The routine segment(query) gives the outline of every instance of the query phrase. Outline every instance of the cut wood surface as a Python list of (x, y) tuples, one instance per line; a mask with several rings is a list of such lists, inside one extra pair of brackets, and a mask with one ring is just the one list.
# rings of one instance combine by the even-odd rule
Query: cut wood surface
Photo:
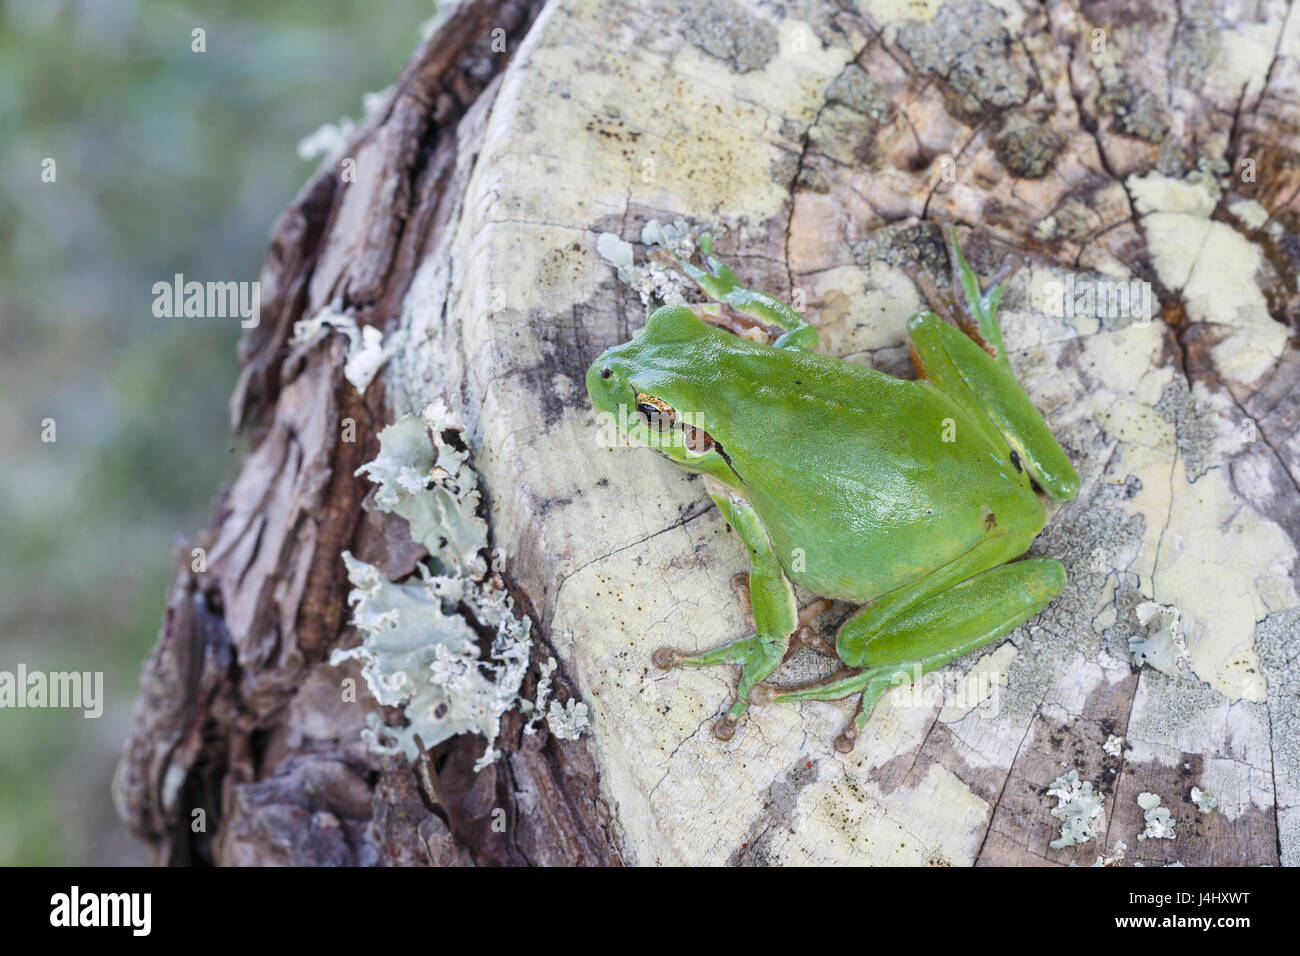
[[(459, 7), (417, 51), (388, 98), (278, 220), (263, 277), (263, 321), (240, 343), (243, 371), (231, 408), (251, 451), (198, 541), (209, 557), (198, 573), (185, 544), (116, 788), (121, 811), (166, 863), (1090, 864), (1103, 855), (1131, 865), (1300, 863), (1300, 291), (1300, 17), (1287, 2), (1157, 4), (948, 0), (764, 3), (483, 0)], [(583, 387), (589, 362), (642, 327), (647, 307), (595, 248), (602, 232), (639, 245), (647, 221), (707, 225), (744, 284), (801, 303), (828, 353), (911, 378), (903, 322), (923, 301), (904, 264), (947, 274), (938, 223), (954, 223), (977, 271), (988, 277), (1009, 251), (1024, 259), (1000, 313), (1011, 363), (1084, 479), (1079, 496), (1056, 507), (1030, 553), (1063, 560), (1070, 581), (1059, 599), (1002, 643), (947, 667), (935, 692), (887, 694), (847, 756), (833, 749), (852, 702), (755, 705), (728, 743), (709, 732), (736, 685), (732, 668), (660, 672), (650, 662), (657, 646), (706, 649), (743, 635), (746, 622), (728, 582), (747, 556), (695, 479), (648, 450), (609, 447)], [(557, 658), (559, 692), (588, 704), (594, 726), (580, 741), (522, 733), (522, 715), (507, 717), (498, 762), (475, 775), (482, 738), (454, 737), (416, 764), (370, 753), (358, 734), (374, 702), (342, 703), (331, 650), (351, 645), (344, 549), (402, 578), (418, 559), (400, 519), (376, 520), (362, 506), (373, 485), (353, 472), (376, 455), (379, 428), (442, 397), (461, 415), (515, 603), (534, 618), (535, 658)], [(401, 344), (363, 395), (345, 378), (346, 338), (292, 347), (292, 325), (330, 306)], [(1061, 849), (1052, 784), (1072, 769), (1103, 798), (1093, 840)], [(1154, 290), (1150, 321), (1070, 297), (1105, 282)], [(1140, 793), (1156, 794), (1171, 814), (1175, 839), (1147, 837)], [(806, 680), (823, 662), (802, 650), (775, 679)], [(1209, 813), (1192, 803), (1193, 786), (1218, 801)], [(195, 807), (212, 823), (194, 833)], [(349, 417), (359, 440), (339, 439)]]

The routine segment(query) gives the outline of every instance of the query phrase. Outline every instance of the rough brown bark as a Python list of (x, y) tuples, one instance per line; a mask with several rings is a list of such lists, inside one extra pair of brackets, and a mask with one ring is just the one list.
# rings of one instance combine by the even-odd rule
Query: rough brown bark
[[(324, 167), (277, 222), (263, 276), (263, 322), (243, 339), (232, 415), (252, 450), (198, 542), (209, 554), (202, 574), (182, 552), (117, 788), (122, 813), (165, 863), (458, 863), (777, 862), (1086, 863), (1125, 840), (1131, 861), (1248, 864), (1300, 862), (1299, 641), (1300, 637), (1300, 359), (1293, 333), (1300, 313), (1300, 14), (1283, 2), (1248, 10), (1101, 2), (795, 3), (481, 1), (462, 6), (412, 58), (389, 101), (349, 143), (356, 183)], [(828, 351), (907, 375), (901, 319), (920, 300), (897, 266), (905, 253), (938, 273), (946, 266), (934, 222), (958, 222), (974, 263), (987, 275), (1007, 250), (1032, 264), (1008, 296), (1008, 342), (1023, 380), (1080, 467), (1085, 490), (1057, 513), (1034, 551), (1064, 559), (1072, 585), (1055, 605), (982, 662), (1008, 674), (1001, 714), (885, 709), (851, 758), (830, 749), (841, 718), (834, 705), (757, 709), (725, 749), (707, 733), (730, 678), (653, 674), (648, 656), (659, 643), (721, 644), (741, 627), (724, 583), (743, 556), (694, 483), (648, 460), (593, 452), (581, 378), (589, 360), (639, 327), (645, 310), (593, 251), (601, 231), (636, 243), (645, 221), (684, 217), (728, 229), (720, 249), (750, 286), (804, 296)], [(560, 659), (559, 692), (591, 703), (596, 734), (577, 743), (521, 734), (518, 714), (506, 723), (501, 761), (475, 776), (480, 739), (453, 738), (415, 768), (368, 753), (359, 738), (365, 708), (341, 705), (330, 651), (350, 642), (343, 549), (400, 577), (413, 560), (401, 528), (366, 517), (367, 479), (354, 477), (395, 408), (444, 390), (465, 416), (516, 602), (533, 617), (539, 653)], [(1152, 282), (1162, 309), (1149, 331), (1042, 321), (1041, 280), (1092, 269)], [(343, 378), (344, 340), (292, 350), (292, 324), (336, 300), (360, 324), (419, 333), (361, 397)], [(1180, 608), (1193, 654), (1190, 672), (1129, 667), (1126, 646), (1143, 599)], [(1106, 832), (1078, 849), (1049, 850), (1059, 826), (1044, 790), (1067, 767), (1106, 796)], [(1179, 273), (1177, 238), (1188, 230), (1255, 265), (1252, 275), (1217, 274), (1218, 253)], [(1144, 840), (1137, 793), (1159, 792), (1182, 826), (1177, 841)], [(1190, 809), (1188, 787), (1211, 778), (1239, 788), (1214, 815)], [(1195, 185), (1215, 159), (1228, 166), (1215, 193)], [(1122, 757), (1100, 749), (1111, 734), (1130, 740)], [(341, 419), (357, 421), (359, 441), (338, 441)], [(1247, 418), (1260, 441), (1230, 443)], [(505, 30), (508, 53), (492, 52), (492, 29)], [(507, 809), (506, 833), (491, 829), (492, 809)], [(206, 811), (207, 831), (191, 832), (193, 810)], [(1222, 591), (1225, 611), (1197, 603)]]
[[(207, 571), (192, 573), (189, 543), (182, 544), (158, 646), (146, 666), (134, 729), (115, 789), (123, 815), (164, 864), (488, 864), (617, 862), (586, 744), (520, 734), (518, 714), (505, 731), (508, 755), (479, 775), (470, 770), (482, 742), (458, 737), (435, 749), (419, 777), (399, 758), (379, 759), (360, 746), (361, 708), (339, 704), (339, 674), (326, 661), (345, 636), (347, 580), (338, 556), (344, 548), (387, 566), (401, 557), (389, 553), (385, 530), (367, 523), (361, 505), (370, 484), (352, 474), (379, 449), (374, 436), (390, 417), (381, 383), (360, 398), (342, 377), (344, 340), (298, 355), (287, 346), (293, 324), (335, 298), (363, 325), (388, 323), (397, 312), (425, 244), (435, 237), (457, 197), (449, 172), (456, 159), (458, 122), (510, 59), (490, 49), (492, 29), (502, 28), (513, 51), (542, 4), (476, 2), (460, 8), (413, 57), (388, 104), (357, 133), (345, 152), (358, 161), (357, 181), (344, 190), (337, 168), (325, 168), (308, 183), (274, 228), (264, 273), (262, 322), (239, 343), (242, 373), (231, 404), (233, 424), (247, 435), (252, 451), (197, 543), (208, 551)], [(340, 441), (338, 423), (349, 416), (358, 423), (358, 442)], [(507, 809), (506, 835), (491, 829), (491, 811)], [(203, 832), (191, 828), (195, 809), (207, 815)]]

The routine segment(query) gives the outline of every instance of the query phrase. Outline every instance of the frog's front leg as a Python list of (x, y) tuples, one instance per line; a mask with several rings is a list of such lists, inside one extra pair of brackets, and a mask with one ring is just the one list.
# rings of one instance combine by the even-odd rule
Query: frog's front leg
[(737, 720), (747, 710), (751, 690), (773, 672), (787, 656), (792, 636), (800, 625), (800, 617), (793, 590), (776, 556), (760, 519), (748, 501), (706, 476), (706, 486), (725, 519), (738, 533), (750, 552), (751, 569), (747, 583), (748, 596), (755, 627), (754, 635), (701, 654), (686, 656), (671, 648), (660, 648), (653, 656), (654, 665), (666, 669), (675, 666), (708, 666), (718, 664), (739, 664), (741, 668), (736, 701), (713, 728), (714, 735), (725, 740), (733, 735)]
[(841, 657), (850, 666), (820, 683), (787, 690), (765, 687), (754, 695), (755, 702), (841, 699), (856, 693), (862, 695), (851, 726), (835, 741), (837, 751), (850, 753), (858, 734), (880, 697), (892, 687), (934, 670), (1001, 637), (1043, 609), (1065, 586), (1064, 566), (1054, 559), (1034, 558), (996, 567), (972, 576), (948, 588), (881, 615), (878, 608), (889, 596), (862, 609), (844, 624), (836, 640)]
[[(817, 329), (786, 304), (767, 293), (742, 287), (732, 270), (713, 255), (712, 237), (706, 234), (700, 237), (699, 246), (708, 270), (702, 269), (689, 262), (679, 260), (681, 268), (711, 297), (728, 306), (757, 320), (769, 334), (775, 347), (810, 351), (816, 348), (819, 339)], [(739, 334), (744, 333), (724, 316), (720, 320), (710, 317), (705, 311), (695, 310), (702, 319), (727, 326)]]
[[(797, 645), (808, 647), (825, 656), (838, 657), (834, 644), (826, 639), (812, 625), (814, 620), (833, 606), (833, 601), (823, 597), (819, 597), (799, 609), (794, 637), (786, 654), (786, 660), (797, 650)], [(731, 584), (744, 611), (749, 628), (754, 628), (754, 618), (749, 583), (749, 574), (745, 572), (738, 572), (732, 577)]]

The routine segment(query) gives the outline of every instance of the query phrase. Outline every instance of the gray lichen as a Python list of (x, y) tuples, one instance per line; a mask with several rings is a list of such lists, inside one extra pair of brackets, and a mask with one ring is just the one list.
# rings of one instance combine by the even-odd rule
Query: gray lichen
[(1216, 26), (1214, 22), (1214, 4), (1208, 0), (1184, 0), (1179, 4), (1177, 22), (1172, 45), (1167, 58), (1171, 81), (1181, 87), (1196, 88), (1202, 75), (1211, 62)]
[(1259, 652), (1261, 671), (1267, 675), (1267, 701), (1274, 768), (1279, 804), (1287, 808), (1278, 814), (1282, 849), (1282, 866), (1300, 866), (1300, 736), (1300, 608), (1270, 613), (1256, 625), (1255, 642)]
[(947, 276), (950, 268), (947, 250), (940, 230), (927, 223), (890, 224), (872, 231), (850, 247), (855, 263), (863, 267), (879, 260), (895, 267), (902, 267), (914, 263), (936, 278)]
[(1161, 798), (1156, 794), (1144, 792), (1138, 795), (1137, 801), (1144, 813), (1146, 828), (1138, 837), (1139, 841), (1147, 839), (1175, 839), (1174, 824), (1169, 810), (1161, 805)]
[(463, 577), (481, 577), (487, 568), (483, 553), (487, 546), (487, 524), (477, 513), (480, 505), (477, 476), (467, 462), (468, 453), (450, 444), (444, 437), (445, 432), (460, 433), (461, 427), (443, 403), (434, 403), (421, 416), (407, 415), (381, 431), (379, 457), (356, 470), (379, 485), (373, 496), (376, 507), (407, 519), (412, 540), (424, 546), (437, 563), (435, 570)]
[[(500, 755), (495, 746), (502, 716), (517, 704), (531, 654), (530, 619), (517, 616), (499, 576), (486, 573), (487, 524), (478, 514), (480, 499), (476, 474), (469, 465), (459, 425), (442, 402), (434, 402), (420, 415), (406, 415), (381, 431), (379, 457), (357, 470), (380, 484), (373, 495), (374, 507), (407, 519), (412, 540), (428, 549), (429, 562), (417, 564), (417, 574), (400, 583), (391, 582), (378, 568), (343, 552), (351, 585), (352, 624), (364, 635), (361, 646), (334, 651), (332, 665), (356, 659), (372, 696), (383, 706), (402, 707), (406, 726), (387, 726), (377, 713), (369, 714), (363, 736), (374, 751), (385, 754), (401, 753), (414, 762), (420, 752), (458, 733), (481, 733), (489, 743), (475, 769), (481, 769)], [(548, 722), (556, 736), (569, 740), (585, 728), (586, 705), (552, 702)], [(494, 634), (487, 658), (481, 655), (478, 642), (480, 633)], [(538, 696), (547, 693), (555, 661), (549, 661)]]
[(323, 162), (330, 163), (338, 159), (358, 127), (372, 117), (392, 96), (395, 87), (390, 86), (381, 90), (362, 94), (362, 116), (360, 122), (343, 115), (337, 123), (325, 123), (299, 141), (296, 146), (299, 159), (308, 160), (323, 156)]
[(702, 227), (691, 227), (679, 219), (670, 224), (663, 224), (656, 220), (649, 220), (642, 229), (641, 243), (653, 249), (640, 266), (636, 264), (632, 245), (611, 233), (602, 233), (597, 237), (596, 251), (615, 267), (618, 279), (636, 292), (644, 305), (649, 306), (653, 303), (678, 304), (687, 301), (688, 295), (694, 294), (694, 283), (677, 268), (673, 258), (688, 259), (693, 255)]
[(553, 699), (550, 703), (548, 714), (548, 725), (552, 734), (563, 741), (577, 739), (590, 725), (587, 704), (571, 699), (563, 705)]
[(1157, 144), (1165, 140), (1170, 127), (1169, 117), (1159, 96), (1128, 79), (1124, 66), (1131, 61), (1126, 55), (1125, 44), (1118, 35), (1110, 34), (1104, 47), (1093, 51), (1091, 63), (1097, 73), (1101, 88), (1096, 100), (1097, 112), (1114, 116), (1114, 127), (1123, 134)]
[(1214, 810), (1218, 804), (1217, 799), (1197, 786), (1192, 786), (1189, 796), (1191, 800), (1201, 813), (1207, 814)]
[(737, 73), (744, 73), (764, 67), (779, 51), (776, 29), (772, 24), (756, 16), (730, 0), (678, 0), (678, 5), (685, 17), (685, 37), (687, 41), (713, 56), (731, 63)]
[[(1090, 864), (1090, 868), (1101, 868), (1119, 865), (1124, 860), (1127, 850), (1127, 845), (1124, 841), (1120, 840), (1115, 843), (1114, 853), (1108, 854), (1103, 853), (1098, 855), (1094, 863)], [(1077, 868), (1078, 864), (1072, 861), (1068, 866)]]
[(324, 337), (330, 329), (343, 332), (349, 341), (345, 357), (344, 376), (359, 394), (363, 394), (380, 369), (399, 348), (404, 340), (404, 332), (394, 332), (385, 344), (382, 330), (373, 326), (359, 328), (353, 316), (342, 312), (339, 304), (335, 303), (322, 309), (310, 318), (297, 321), (289, 344), (293, 347), (309, 347)]
[(861, 66), (850, 62), (828, 87), (826, 97), (827, 103), (839, 103), (877, 123), (886, 123), (892, 118), (895, 108), (887, 92)]
[(1091, 782), (1080, 782), (1077, 771), (1072, 769), (1053, 782), (1047, 791), (1047, 795), (1057, 797), (1058, 805), (1051, 810), (1052, 815), (1062, 822), (1060, 837), (1050, 842), (1052, 849), (1059, 849), (1084, 843), (1095, 838), (1103, 815), (1104, 797), (1095, 791)]
[(1045, 124), (1020, 114), (1015, 114), (1008, 117), (994, 139), (994, 150), (999, 162), (1017, 178), (1037, 179), (1045, 176), (1054, 162), (1062, 146), (1060, 138)]
[(1184, 377), (1174, 377), (1165, 387), (1155, 407), (1166, 421), (1174, 424), (1177, 444), (1189, 482), (1194, 482), (1223, 459), (1216, 447), (1217, 428), (1215, 411), (1194, 396)]
[(1172, 677), (1187, 672), (1188, 651), (1180, 624), (1180, 613), (1176, 607), (1145, 601), (1136, 606), (1135, 614), (1141, 630), (1129, 637), (1129, 649), (1133, 665), (1140, 667), (1147, 664)]
[(1124, 841), (1120, 840), (1115, 843), (1114, 851), (1111, 855), (1102, 854), (1098, 856), (1092, 867), (1106, 867), (1120, 864), (1123, 860), (1127, 851), (1127, 845)]
[(552, 677), (558, 665), (554, 657), (550, 657), (539, 666), (539, 676), (533, 701), (521, 700), (519, 705), (522, 713), (529, 718), (524, 728), (524, 734), (529, 735), (534, 734), (540, 721), (548, 716), (547, 711), (547, 705), (552, 687)]
[(1169, 123), (1159, 98), (1149, 90), (1139, 88), (1127, 82), (1122, 81), (1104, 86), (1097, 98), (1097, 110), (1102, 113), (1112, 114), (1115, 118), (1115, 127), (1123, 134), (1154, 143), (1160, 142), (1168, 133)]
[(1030, 94), (1025, 72), (1010, 59), (1010, 39), (1002, 24), (1002, 14), (989, 3), (977, 0), (973, 2), (946, 2), (931, 23), (908, 22), (898, 30), (898, 44), (907, 52), (918, 70), (945, 79), (954, 93), (953, 109), (958, 115), (967, 118), (977, 116), (989, 109), (999, 110), (1024, 103)]
[(377, 754), (401, 753), (414, 762), (419, 753), (416, 736), (426, 749), (458, 733), (476, 732), (488, 739), (488, 746), (478, 766), (484, 766), (498, 756), (494, 746), (501, 717), (515, 702), (529, 661), (528, 621), (513, 618), (505, 595), (484, 593), (482, 597), (496, 604), (496, 620), (499, 628), (489, 661), (481, 661), (474, 631), (456, 609), (456, 592), (464, 593), (463, 582), (433, 575), (419, 564), (419, 580), (393, 584), (378, 568), (343, 553), (353, 588), (348, 601), (354, 606), (353, 623), (366, 638), (358, 648), (335, 650), (330, 662), (336, 665), (350, 659), (362, 662), (362, 674), (374, 698), (384, 706), (403, 707), (406, 727), (387, 727), (377, 714), (370, 714), (363, 736)]
[[(875, 143), (879, 128), (893, 120), (895, 108), (886, 91), (861, 67), (850, 62), (828, 87), (823, 108), (819, 111), (816, 123), (808, 130), (808, 145), (824, 156), (837, 163), (851, 165), (858, 164), (874, 168), (881, 159), (876, 154)], [(795, 160), (801, 174), (799, 186), (819, 191), (822, 184), (807, 165), (800, 165), (797, 154)]]

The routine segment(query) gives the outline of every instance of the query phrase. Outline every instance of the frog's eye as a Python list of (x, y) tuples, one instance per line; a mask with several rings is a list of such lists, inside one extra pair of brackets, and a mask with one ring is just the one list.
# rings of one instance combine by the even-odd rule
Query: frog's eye
[(602, 368), (601, 375), (602, 379), (608, 379), (612, 375), (612, 371), (609, 367)]
[(662, 432), (667, 430), (675, 424), (676, 416), (674, 409), (667, 403), (662, 400), (643, 393), (637, 393), (636, 400), (636, 406), (646, 425), (651, 428)]

